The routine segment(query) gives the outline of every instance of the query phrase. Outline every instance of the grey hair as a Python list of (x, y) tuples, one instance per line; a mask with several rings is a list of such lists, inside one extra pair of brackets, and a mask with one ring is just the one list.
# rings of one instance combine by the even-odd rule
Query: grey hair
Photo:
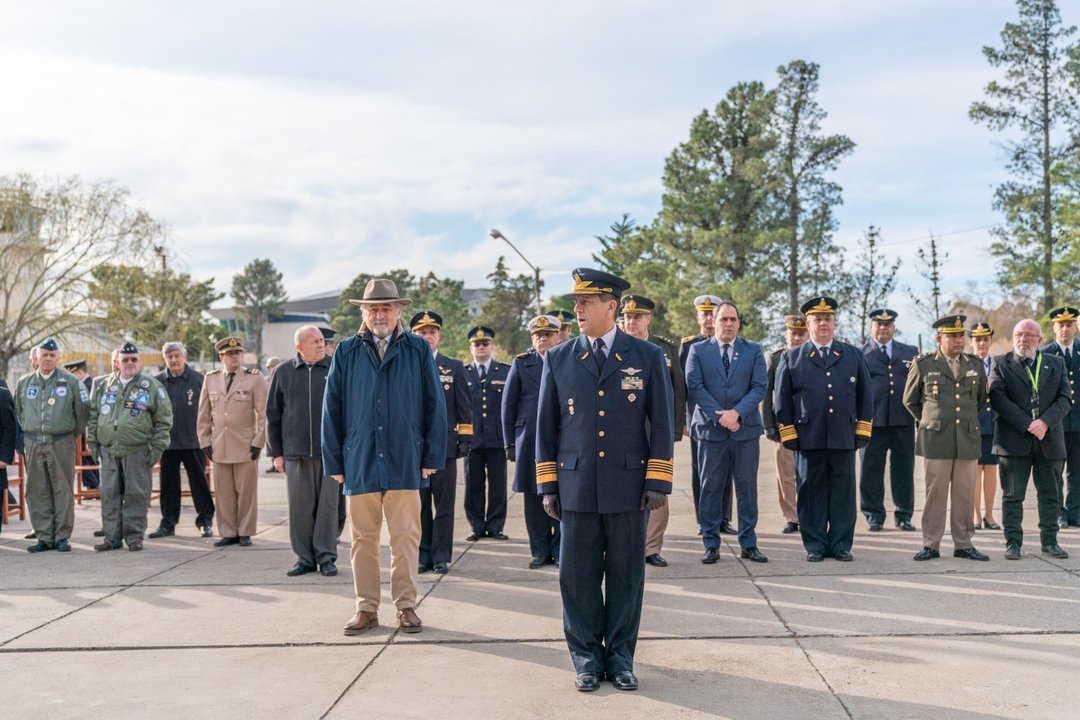
[(164, 356), (171, 352), (177, 351), (181, 351), (186, 358), (188, 354), (185, 346), (182, 342), (172, 341), (163, 344), (161, 352), (163, 356)]
[(294, 344), (299, 345), (304, 334), (310, 331), (318, 332), (322, 336), (322, 331), (317, 327), (313, 325), (303, 325), (294, 332)]

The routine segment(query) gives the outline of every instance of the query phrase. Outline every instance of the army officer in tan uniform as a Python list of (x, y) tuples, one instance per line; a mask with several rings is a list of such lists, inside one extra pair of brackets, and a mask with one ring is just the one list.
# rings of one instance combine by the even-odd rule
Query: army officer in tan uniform
[(265, 409), (267, 397), (267, 382), (257, 369), (242, 368), (243, 347), (240, 338), (228, 337), (215, 344), (224, 368), (207, 372), (200, 395), (197, 425), (198, 442), (213, 463), (217, 514), (221, 539), (216, 542), (216, 547), (237, 544), (248, 546), (256, 529), (257, 513), (257, 461), (265, 442)]
[(978, 415), (988, 402), (987, 378), (981, 360), (963, 352), (966, 316), (960, 315), (943, 317), (934, 323), (938, 350), (917, 356), (909, 371), (903, 398), (904, 405), (917, 421), (916, 454), (924, 457), (926, 497), (922, 521), (924, 548), (913, 557), (916, 562), (940, 558), (939, 546), (944, 530), (948, 502), (951, 496), (950, 528), (954, 546), (953, 557), (984, 561), (990, 558), (972, 547), (974, 491), (978, 460), (981, 454), (981, 439)]

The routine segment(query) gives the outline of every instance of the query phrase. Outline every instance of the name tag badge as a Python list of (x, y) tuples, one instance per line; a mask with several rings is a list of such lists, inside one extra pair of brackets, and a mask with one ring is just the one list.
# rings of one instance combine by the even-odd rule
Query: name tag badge
[(454, 379), (452, 375), (442, 375), (439, 380), (443, 383), (453, 383)]
[(643, 390), (643, 381), (642, 377), (632, 376), (621, 378), (621, 389), (626, 390)]

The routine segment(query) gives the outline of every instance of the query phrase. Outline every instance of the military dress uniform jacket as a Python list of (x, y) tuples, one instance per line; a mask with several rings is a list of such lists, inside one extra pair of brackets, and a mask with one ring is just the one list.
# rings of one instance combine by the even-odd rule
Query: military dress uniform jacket
[(132, 378), (124, 386), (118, 373), (114, 373), (96, 384), (90, 402), (90, 415), (87, 430), (87, 443), (91, 448), (102, 447), (117, 459), (148, 449), (149, 457), (153, 465), (170, 443), (170, 431), (173, 424), (173, 408), (164, 388), (156, 379), (139, 374)]
[(783, 353), (778, 370), (774, 402), (780, 441), (792, 450), (841, 450), (856, 449), (856, 438), (868, 443), (872, 430), (874, 407), (869, 375), (863, 354), (858, 348), (834, 339), (828, 357), (823, 357), (812, 341)]
[(472, 449), (504, 448), (504, 436), (501, 418), (501, 410), (503, 394), (510, 367), (508, 364), (492, 359), (488, 367), (486, 380), (482, 383), (474, 363), (465, 364), (465, 373), (472, 400)]
[(602, 371), (598, 370), (586, 335), (550, 349), (544, 357), (537, 422), (536, 459), (538, 493), (557, 493), (564, 510), (586, 513), (620, 513), (640, 510), (643, 491), (672, 492), (674, 437), (672, 389), (664, 355), (657, 346), (617, 330)]
[(196, 429), (199, 403), (204, 376), (189, 365), (185, 365), (184, 371), (179, 376), (172, 376), (167, 368), (153, 376), (163, 385), (172, 404), (173, 420), (168, 450), (184, 450), (199, 449), (200, 445)]
[(862, 347), (871, 382), (874, 400), (874, 412), (873, 427), (911, 426), (914, 420), (904, 404), (903, 397), (909, 371), (913, 361), (918, 354), (918, 349), (914, 346), (893, 341), (891, 359), (880, 351), (878, 343), (871, 341)]
[(672, 385), (674, 402), (674, 423), (675, 441), (678, 442), (683, 436), (686, 428), (687, 416), (687, 394), (684, 363), (679, 361), (678, 350), (672, 341), (660, 336), (650, 335), (648, 340), (660, 347), (664, 353), (669, 372)]
[(256, 368), (237, 370), (230, 388), (226, 392), (227, 376), (223, 369), (212, 370), (205, 375), (199, 402), (197, 429), (200, 447), (212, 447), (212, 460), (216, 463), (238, 463), (251, 461), (251, 448), (262, 448), (265, 444), (265, 410), (268, 390), (266, 380)]
[(1066, 360), (1060, 346), (1055, 341), (1042, 346), (1041, 351), (1046, 354), (1060, 357), (1066, 365), (1066, 372), (1072, 393), (1073, 403), (1071, 410), (1063, 421), (1063, 432), (1080, 432), (1080, 405), (1076, 401), (1080, 394), (1080, 340), (1074, 340), (1072, 346), (1069, 360)]
[(775, 442), (779, 440), (779, 435), (776, 420), (774, 397), (776, 384), (776, 375), (781, 356), (788, 348), (780, 348), (773, 351), (766, 357), (767, 373), (767, 380), (766, 393), (761, 408), (762, 421), (766, 437)]
[[(997, 420), (997, 414), (993, 409), (988, 396), (987, 400), (979, 414), (980, 435), (992, 435), (994, 431), (994, 426)], [(990, 371), (987, 370), (985, 362), (976, 357), (977, 361), (982, 365), (989, 385), (990, 374), (997, 359), (995, 358), (990, 358)]]
[(57, 436), (73, 433), (79, 435), (84, 432), (89, 414), (89, 394), (84, 385), (72, 374), (57, 367), (47, 380), (37, 371), (24, 375), (18, 382), (14, 397), (16, 416), (23, 433), (28, 436), (48, 435)]
[(457, 446), (459, 439), (471, 443), (473, 435), (472, 414), (472, 400), (463, 361), (438, 353), (434, 358), (443, 390), (447, 416), (447, 443), (446, 458), (449, 460), (457, 457)]
[[(710, 339), (706, 336), (699, 332), (697, 334), (684, 337), (681, 339), (679, 349), (679, 363), (685, 380), (686, 367), (690, 349), (694, 344)], [(688, 396), (686, 411), (687, 417), (692, 418), (693, 410), (693, 405)]]
[(517, 356), (512, 362), (503, 396), (502, 421), (505, 445), (516, 449), (513, 485), (514, 492), (536, 494), (536, 468), (535, 459), (538, 403), (544, 358), (532, 349)]
[(1063, 421), (1072, 408), (1071, 391), (1063, 360), (1057, 356), (1041, 353), (1043, 360), (1038, 380), (1038, 405), (1035, 415), (1046, 423), (1049, 429), (1043, 440), (1039, 441), (1026, 430), (1032, 421), (1033, 385), (1027, 369), (1012, 351), (996, 358), (989, 380), (990, 401), (998, 416), (994, 431), (993, 453), (997, 455), (1010, 456), (1027, 456), (1033, 452), (1037, 442), (1045, 459), (1066, 459)]
[(918, 422), (916, 437), (916, 454), (930, 459), (978, 459), (981, 455), (981, 435), (978, 417), (988, 400), (987, 382), (982, 362), (976, 357), (962, 352), (958, 359), (961, 378), (955, 379), (944, 354), (939, 350), (917, 356), (911, 367), (903, 393), (903, 401), (906, 408)]

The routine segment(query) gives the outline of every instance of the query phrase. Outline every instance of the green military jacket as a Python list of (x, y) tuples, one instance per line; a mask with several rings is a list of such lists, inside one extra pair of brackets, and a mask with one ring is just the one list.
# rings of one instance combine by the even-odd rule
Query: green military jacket
[(172, 406), (163, 385), (155, 379), (141, 374), (131, 379), (126, 386), (122, 385), (117, 372), (95, 382), (90, 405), (90, 417), (86, 433), (89, 447), (103, 447), (116, 457), (123, 457), (149, 448), (151, 462), (155, 461), (169, 445), (173, 416)]
[(932, 459), (978, 459), (981, 454), (981, 440), (978, 413), (988, 403), (988, 388), (983, 363), (973, 355), (962, 353), (959, 358), (960, 379), (955, 379), (944, 355), (940, 350), (920, 355), (913, 361), (904, 391), (903, 403), (917, 421), (916, 454)]
[(14, 395), (16, 415), (21, 428), (27, 435), (61, 435), (72, 433), (81, 435), (87, 424), (89, 395), (84, 385), (72, 374), (58, 368), (46, 379), (37, 370), (19, 379)]

